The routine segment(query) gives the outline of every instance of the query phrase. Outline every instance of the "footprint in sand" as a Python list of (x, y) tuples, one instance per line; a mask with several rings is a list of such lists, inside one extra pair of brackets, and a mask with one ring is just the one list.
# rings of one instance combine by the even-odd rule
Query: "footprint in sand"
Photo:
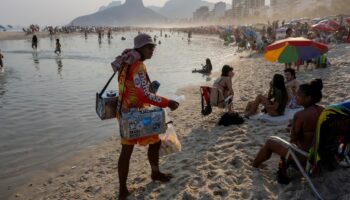
[(242, 167), (243, 164), (242, 163), (241, 159), (238, 157), (236, 157), (232, 159), (230, 163), (233, 167), (234, 165), (234, 168), (238, 168), (237, 169)]
[(214, 171), (210, 171), (207, 173), (207, 177), (210, 179), (214, 178), (217, 174), (218, 173)]
[(209, 159), (207, 160), (211, 162), (217, 159), (216, 158), (214, 155), (210, 154), (209, 154), (207, 158)]
[(205, 187), (205, 180), (203, 180), (203, 177), (196, 177), (192, 178), (189, 182), (189, 187), (194, 190), (196, 190), (202, 188), (204, 185)]
[(214, 184), (211, 184), (207, 187), (210, 187), (208, 188), (212, 190), (214, 195), (216, 196), (220, 196), (222, 197), (227, 196), (228, 192), (226, 188), (225, 190), (222, 185), (223, 184), (217, 183), (212, 183)]

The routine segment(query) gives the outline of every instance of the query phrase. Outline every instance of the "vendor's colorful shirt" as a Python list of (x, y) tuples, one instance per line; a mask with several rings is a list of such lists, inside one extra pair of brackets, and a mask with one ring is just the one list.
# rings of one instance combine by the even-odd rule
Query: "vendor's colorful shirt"
[[(139, 61), (130, 66), (128, 71), (127, 68), (129, 67), (125, 67), (122, 71), (119, 76), (119, 101), (122, 101), (122, 111), (126, 111), (130, 108), (142, 108), (147, 107), (151, 105), (164, 108), (168, 106), (169, 100), (163, 97), (157, 95), (150, 92), (149, 87), (150, 81), (148, 77), (146, 67), (143, 62)], [(127, 70), (129, 74), (126, 74)]]

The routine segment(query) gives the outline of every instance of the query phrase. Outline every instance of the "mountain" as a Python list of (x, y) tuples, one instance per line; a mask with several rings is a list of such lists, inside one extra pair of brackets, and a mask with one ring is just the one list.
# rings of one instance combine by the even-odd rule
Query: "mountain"
[(192, 18), (193, 14), (193, 12), (197, 9), (202, 6), (208, 6), (210, 10), (214, 7), (214, 3), (210, 3), (206, 1), (200, 0), (170, 0), (165, 3), (164, 7), (159, 10), (158, 13), (169, 18), (176, 19), (188, 18)]
[(110, 8), (116, 6), (120, 6), (121, 5), (121, 1), (113, 1), (106, 6), (101, 6), (98, 11), (102, 11), (108, 8)]
[(152, 25), (166, 22), (166, 18), (163, 16), (148, 8), (144, 7), (142, 0), (126, 0), (126, 2), (119, 6), (114, 6), (98, 12), (88, 15), (79, 17), (74, 20), (70, 23), (74, 25), (87, 26), (93, 25), (100, 26), (106, 26), (110, 25), (117, 26), (141, 26)]

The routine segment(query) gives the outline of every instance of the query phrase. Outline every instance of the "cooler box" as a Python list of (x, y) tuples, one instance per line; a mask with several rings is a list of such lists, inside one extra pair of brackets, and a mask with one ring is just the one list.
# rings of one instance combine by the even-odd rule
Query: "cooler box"
[(109, 90), (111, 91), (105, 91), (102, 95), (98, 93), (96, 93), (96, 112), (98, 116), (99, 116), (101, 120), (111, 119), (116, 117), (117, 106), (118, 96), (118, 91), (114, 90)]
[(120, 125), (120, 133), (122, 138), (127, 139), (133, 139), (151, 135), (162, 134), (166, 132), (167, 126), (165, 122), (165, 112), (162, 108), (156, 107), (151, 107), (146, 109), (132, 109), (128, 112), (122, 113), (121, 118), (119, 121)]

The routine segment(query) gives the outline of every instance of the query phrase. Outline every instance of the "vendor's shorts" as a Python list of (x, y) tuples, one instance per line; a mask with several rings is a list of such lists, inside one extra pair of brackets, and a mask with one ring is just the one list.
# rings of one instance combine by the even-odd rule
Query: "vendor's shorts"
[(121, 139), (121, 144), (128, 145), (134, 145), (139, 144), (141, 146), (145, 146), (147, 145), (154, 144), (160, 141), (160, 139), (158, 135), (150, 135), (152, 136), (141, 137), (143, 138), (127, 139)]

